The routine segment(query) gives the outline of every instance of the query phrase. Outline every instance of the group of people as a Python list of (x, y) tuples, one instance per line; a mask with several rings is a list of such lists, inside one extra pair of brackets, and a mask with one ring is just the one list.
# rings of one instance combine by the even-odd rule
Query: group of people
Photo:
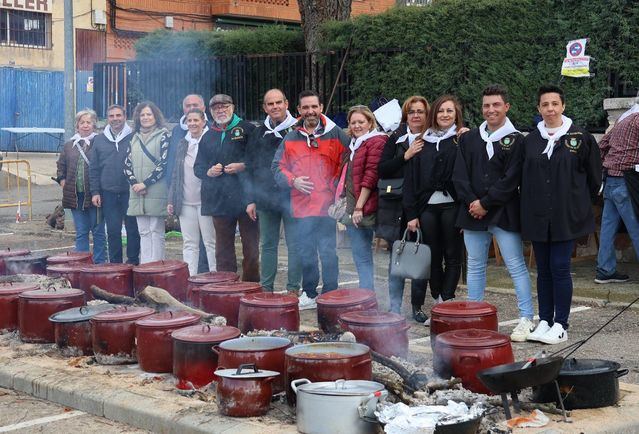
[[(563, 89), (553, 85), (539, 88), (536, 104), (542, 119), (531, 133), (524, 137), (508, 119), (509, 100), (506, 88), (493, 84), (482, 91), (483, 122), (477, 129), (464, 128), (461, 102), (453, 95), (440, 96), (431, 105), (423, 96), (410, 96), (402, 106), (402, 125), (389, 136), (378, 130), (375, 116), (367, 106), (352, 106), (347, 115), (347, 134), (326, 116), (318, 93), (304, 90), (297, 98), (297, 119), (289, 112), (289, 101), (280, 89), (271, 89), (263, 96), (264, 122), (258, 127), (236, 115), (233, 97), (219, 93), (210, 99), (207, 113), (203, 97), (190, 94), (183, 99), (183, 116), (170, 134), (165, 127), (162, 113), (152, 102), (139, 103), (133, 114), (133, 130), (127, 125), (124, 107), (115, 105), (108, 108), (108, 124), (103, 133), (95, 135), (96, 112), (85, 110), (76, 115), (77, 134), (66, 144), (58, 162), (58, 178), (63, 188), (63, 206), (72, 209), (76, 232), (76, 250), (89, 250), (89, 232), (93, 233), (94, 261), (122, 262), (121, 227), (126, 226), (128, 263), (143, 263), (164, 259), (164, 220), (167, 215), (178, 215), (183, 238), (183, 256), (192, 275), (208, 270), (237, 271), (234, 239), (239, 228), (243, 253), (242, 280), (259, 282), (266, 290), (273, 291), (278, 265), (278, 248), (282, 224), (288, 250), (287, 291), (301, 290), (300, 309), (314, 308), (321, 276), (322, 292), (337, 289), (339, 272), (336, 248), (336, 221), (346, 226), (361, 287), (374, 290), (373, 236), (394, 242), (406, 231), (420, 233), (432, 256), (430, 279), (411, 281), (412, 315), (417, 322), (428, 321), (423, 309), (428, 286), (435, 303), (453, 300), (461, 275), (465, 245), (469, 300), (483, 300), (486, 283), (486, 270), (490, 240), (495, 239), (513, 282), (521, 317), (510, 338), (515, 341), (533, 340), (553, 344), (566, 341), (572, 293), (570, 262), (576, 239), (596, 231), (591, 204), (599, 193), (602, 180), (602, 154), (608, 174), (596, 281), (603, 283), (629, 279), (616, 271), (612, 241), (622, 218), (639, 253), (639, 225), (631, 208), (621, 204), (621, 172), (639, 161), (639, 151), (623, 153), (618, 142), (627, 141), (627, 134), (639, 135), (639, 114), (629, 118), (634, 130), (624, 129), (621, 139), (614, 129), (602, 142), (601, 154), (593, 136), (564, 116), (565, 103)], [(534, 326), (530, 276), (524, 259), (522, 239), (531, 241), (537, 263), (537, 286), (540, 322)], [(390, 311), (400, 312), (405, 281), (389, 274)], [(604, 235), (603, 223), (610, 222)]]

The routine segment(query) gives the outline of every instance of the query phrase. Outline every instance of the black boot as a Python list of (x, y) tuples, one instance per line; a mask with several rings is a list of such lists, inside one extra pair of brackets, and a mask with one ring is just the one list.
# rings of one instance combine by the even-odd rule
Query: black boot
[(421, 306), (412, 305), (412, 309), (413, 319), (418, 322), (420, 323), (424, 323), (428, 320), (428, 316), (423, 312)]

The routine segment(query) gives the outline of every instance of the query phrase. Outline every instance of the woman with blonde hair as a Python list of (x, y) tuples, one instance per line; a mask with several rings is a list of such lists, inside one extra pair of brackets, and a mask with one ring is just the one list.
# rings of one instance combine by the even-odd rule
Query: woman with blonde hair
[(93, 236), (93, 262), (98, 263), (106, 262), (106, 242), (104, 222), (100, 214), (101, 210), (92, 205), (89, 184), (89, 153), (93, 144), (92, 139), (96, 136), (95, 129), (97, 118), (95, 111), (88, 109), (84, 109), (76, 114), (75, 119), (76, 134), (65, 144), (57, 162), (57, 179), (63, 190), (62, 204), (64, 208), (71, 209), (76, 232), (75, 245), (75, 250), (81, 252), (90, 252), (89, 239), (89, 231)]

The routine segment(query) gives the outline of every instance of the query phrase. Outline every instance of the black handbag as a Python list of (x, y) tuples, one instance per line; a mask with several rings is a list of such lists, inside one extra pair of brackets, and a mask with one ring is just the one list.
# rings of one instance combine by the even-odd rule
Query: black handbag
[(422, 280), (430, 278), (431, 264), (431, 251), (428, 245), (421, 244), (421, 230), (416, 230), (417, 238), (415, 242), (407, 241), (409, 230), (406, 229), (401, 240), (398, 240), (393, 243), (391, 257), (390, 275), (407, 279)]
[(392, 178), (388, 179), (379, 179), (377, 185), (379, 198), (389, 200), (397, 200), (402, 198), (404, 178)]

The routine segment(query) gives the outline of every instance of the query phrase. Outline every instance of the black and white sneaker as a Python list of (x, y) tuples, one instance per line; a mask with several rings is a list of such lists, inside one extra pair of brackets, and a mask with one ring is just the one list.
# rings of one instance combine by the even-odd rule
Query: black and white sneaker
[(602, 273), (598, 271), (594, 280), (597, 284), (618, 283), (624, 283), (629, 281), (629, 276), (627, 275), (616, 272), (608, 275)]

